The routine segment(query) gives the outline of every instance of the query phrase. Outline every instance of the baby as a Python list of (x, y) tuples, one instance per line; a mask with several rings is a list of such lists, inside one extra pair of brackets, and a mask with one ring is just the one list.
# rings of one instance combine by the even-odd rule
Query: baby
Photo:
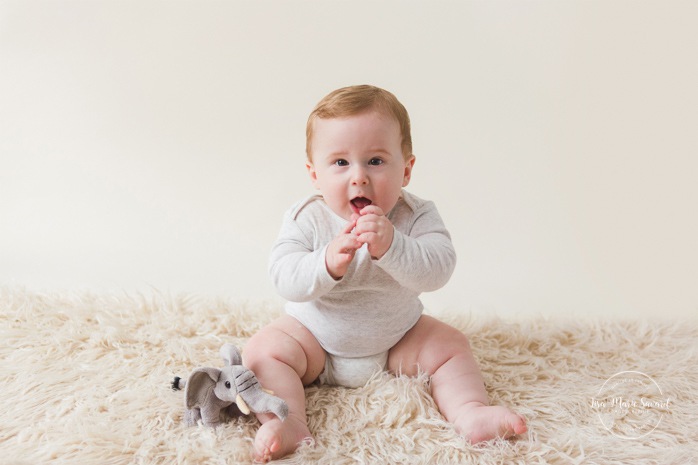
[(271, 254), (270, 273), (280, 295), (288, 300), (286, 314), (262, 329), (248, 343), (243, 356), (245, 365), (254, 371), (263, 386), (288, 402), (290, 416), (283, 422), (271, 414), (257, 415), (262, 424), (254, 441), (254, 458), (264, 462), (292, 453), (303, 442), (313, 442), (307, 425), (304, 386), (316, 381), (349, 387), (362, 386), (378, 369), (415, 376), (420, 370), (431, 375), (431, 393), (442, 414), (471, 443), (520, 434), (526, 431), (525, 419), (503, 406), (490, 406), (481, 374), (463, 333), (425, 314), (418, 294), (443, 287), (450, 277), (457, 261), (450, 237), (434, 205), (402, 189), (408, 185), (415, 162), (412, 150), (409, 116), (403, 105), (390, 92), (371, 86), (355, 86), (336, 90), (320, 101), (307, 120), (307, 171), (320, 193), (294, 205), (284, 216), (281, 232)]

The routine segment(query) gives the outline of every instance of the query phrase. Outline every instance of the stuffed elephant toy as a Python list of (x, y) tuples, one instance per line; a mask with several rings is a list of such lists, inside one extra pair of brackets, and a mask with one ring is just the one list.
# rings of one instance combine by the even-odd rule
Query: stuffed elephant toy
[[(200, 418), (205, 426), (217, 426), (221, 421), (221, 410), (233, 408), (234, 403), (243, 414), (272, 412), (283, 421), (288, 416), (288, 405), (281, 399), (274, 396), (270, 392), (263, 389), (252, 371), (242, 365), (241, 354), (233, 344), (224, 344), (219, 352), (227, 365), (221, 369), (204, 367), (195, 369), (191, 374), (185, 384), (185, 423), (190, 426), (195, 425)], [(172, 387), (176, 387), (177, 379)]]

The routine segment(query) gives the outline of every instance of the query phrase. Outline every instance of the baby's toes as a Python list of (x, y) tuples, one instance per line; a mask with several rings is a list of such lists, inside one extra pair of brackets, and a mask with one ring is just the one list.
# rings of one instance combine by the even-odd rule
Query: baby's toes
[(278, 442), (274, 436), (265, 435), (263, 430), (261, 435), (258, 433), (255, 439), (253, 449), (253, 458), (255, 463), (266, 463), (272, 460), (274, 450), (278, 448)]
[(505, 429), (503, 437), (508, 438), (517, 435), (525, 433), (527, 431), (527, 427), (525, 419), (521, 415), (511, 412), (505, 417)]

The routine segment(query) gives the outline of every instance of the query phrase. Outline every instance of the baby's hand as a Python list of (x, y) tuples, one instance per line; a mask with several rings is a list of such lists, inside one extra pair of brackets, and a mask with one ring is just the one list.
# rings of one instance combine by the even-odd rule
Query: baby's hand
[(369, 205), (360, 211), (360, 216), (356, 221), (356, 225), (355, 232), (358, 236), (358, 242), (368, 244), (368, 250), (372, 258), (379, 259), (387, 252), (392, 243), (394, 232), (394, 228), (391, 222), (387, 218), (380, 207), (373, 205)]
[(352, 221), (350, 221), (342, 232), (329, 243), (326, 253), (325, 258), (326, 267), (330, 275), (336, 280), (342, 278), (346, 272), (356, 252), (363, 244), (357, 240), (357, 235), (352, 232), (357, 223), (357, 219), (352, 217)]

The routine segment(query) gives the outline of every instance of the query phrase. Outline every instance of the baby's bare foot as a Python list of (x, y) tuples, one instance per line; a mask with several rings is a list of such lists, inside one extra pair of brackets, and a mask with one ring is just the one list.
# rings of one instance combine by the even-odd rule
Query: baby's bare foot
[(268, 421), (261, 425), (256, 435), (254, 443), (253, 458), (256, 463), (265, 463), (271, 460), (283, 457), (295, 451), (301, 443), (306, 442), (312, 443), (313, 439), (307, 426), (304, 422), (292, 416), (288, 416), (284, 422), (276, 418)]
[(496, 438), (508, 438), (516, 435), (525, 433), (527, 430), (526, 422), (523, 417), (504, 407), (500, 406), (489, 406), (479, 403), (464, 404), (454, 422), (459, 433), (463, 436), (472, 444), (474, 444)]

